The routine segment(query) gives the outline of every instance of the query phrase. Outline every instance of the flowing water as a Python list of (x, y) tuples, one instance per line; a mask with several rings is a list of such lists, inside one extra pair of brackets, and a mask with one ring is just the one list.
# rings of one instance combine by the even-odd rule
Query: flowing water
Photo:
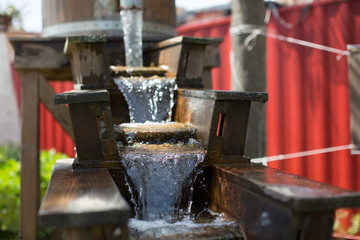
[(174, 104), (174, 91), (176, 88), (175, 78), (163, 78), (159, 77), (147, 78), (136, 77), (128, 78), (121, 77), (114, 80), (123, 94), (129, 106), (130, 116), (131, 123), (143, 123), (147, 121), (154, 122), (170, 121), (171, 117), (171, 110)]
[(125, 54), (126, 62), (126, 66), (133, 67), (143, 67), (142, 41), (142, 37), (143, 15), (143, 9), (132, 8), (134, 9), (127, 9), (120, 11), (122, 26), (123, 24), (124, 40)]
[[(205, 159), (205, 149), (193, 139), (193, 131), (190, 127), (186, 132), (172, 131), (175, 135), (168, 139), (168, 132), (155, 132), (159, 138), (149, 137), (142, 142), (135, 141), (135, 136), (139, 133), (125, 132), (125, 139), (131, 139), (119, 143), (121, 160), (127, 172), (127, 183), (132, 196), (136, 217), (129, 222), (129, 228), (131, 239), (157, 239), (165, 235), (174, 236), (166, 239), (184, 239), (181, 234), (188, 234), (202, 232), (206, 233), (215, 232), (222, 229), (230, 224), (224, 222), (221, 215), (217, 216), (215, 221), (198, 224), (191, 215), (191, 208), (192, 198), (186, 200), (189, 206), (185, 209), (180, 209), (181, 202), (183, 196), (190, 196), (193, 189), (192, 185), (197, 173), (196, 168)], [(174, 93), (176, 89), (175, 78), (166, 78), (156, 77), (150, 78), (132, 77), (128, 78), (122, 77), (114, 80), (123, 94), (128, 103), (131, 123), (162, 122), (169, 122), (171, 118), (171, 113), (174, 102)], [(142, 67), (143, 63), (142, 54), (142, 9), (129, 7), (121, 12), (121, 20), (123, 25), (126, 62), (127, 67)], [(226, 239), (238, 239), (237, 229), (231, 238)], [(179, 141), (178, 136), (188, 136)], [(138, 130), (142, 127), (135, 125), (134, 129)], [(157, 139), (166, 140), (160, 143)], [(220, 236), (225, 234), (221, 231)], [(185, 217), (180, 216), (182, 212)], [(163, 125), (161, 128), (167, 129)]]
[[(241, 239), (241, 229), (233, 222), (227, 221), (221, 214), (217, 214), (210, 211), (214, 217), (213, 221), (204, 223), (196, 223), (196, 219), (192, 217), (186, 217), (180, 221), (173, 223), (169, 223), (163, 220), (148, 221), (133, 219), (130, 220), (128, 225), (129, 227), (130, 239), (134, 240), (137, 239), (170, 239), (174, 240), (179, 239), (181, 240), (186, 239)], [(222, 236), (218, 238), (214, 238), (214, 235)]]
[(194, 143), (186, 144), (145, 144), (137, 143), (127, 147), (121, 152), (123, 165), (125, 166), (129, 179), (129, 183), (132, 194), (132, 200), (135, 206), (136, 219), (149, 220), (155, 220), (162, 219), (171, 222), (178, 219), (180, 201), (182, 196), (183, 190), (188, 190), (192, 184), (196, 166), (204, 160), (204, 149), (200, 146)]

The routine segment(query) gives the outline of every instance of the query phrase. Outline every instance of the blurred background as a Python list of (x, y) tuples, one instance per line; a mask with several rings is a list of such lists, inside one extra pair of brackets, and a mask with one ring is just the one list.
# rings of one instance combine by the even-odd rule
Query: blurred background
[[(177, 24), (176, 31), (178, 35), (204, 37), (219, 37), (224, 39), (219, 48), (219, 58), (222, 66), (211, 69), (212, 88), (218, 90), (246, 90), (265, 91), (269, 92), (269, 101), (266, 105), (266, 109), (260, 109), (252, 141), (247, 147), (247, 155), (258, 162), (315, 180), (352, 190), (360, 191), (360, 160), (359, 153), (354, 146), (358, 134), (353, 131), (351, 121), (353, 111), (351, 107), (351, 93), (353, 89), (350, 80), (352, 75), (349, 63), (353, 55), (348, 49), (349, 45), (356, 45), (360, 43), (360, 1), (356, 0), (330, 0), (302, 1), (298, 0), (260, 1), (262, 10), (247, 14), (245, 10), (237, 5), (235, 0), (210, 0), (206, 1), (176, 0)], [(0, 15), (11, 15), (12, 21), (2, 20), (0, 31), (0, 140), (1, 149), (0, 160), (0, 184), (17, 185), (19, 180), (3, 177), (19, 174), (19, 156), (21, 125), (21, 79), (14, 67), (14, 50), (9, 39), (19, 37), (41, 37), (43, 33), (42, 0), (0, 0)], [(73, 142), (42, 104), (40, 106), (40, 147), (48, 159), (44, 162), (53, 162), (59, 156), (55, 152), (64, 153), (71, 157), (75, 155)], [(360, 211), (352, 209), (344, 209), (338, 212), (337, 231), (353, 236), (360, 236)], [(4, 217), (0, 219), (1, 231), (16, 231), (17, 226), (11, 226), (18, 220), (8, 216), (18, 215), (5, 203), (14, 202), (16, 207), (19, 188), (4, 188), (2, 195), (14, 191), (14, 200), (5, 199), (0, 208)], [(50, 83), (57, 93), (72, 89), (73, 82), (55, 82)], [(253, 74), (250, 79), (259, 79), (245, 84), (242, 80), (246, 74)], [(237, 72), (244, 66), (248, 66), (249, 72)], [(259, 13), (261, 21), (251, 18)], [(51, 173), (51, 166), (42, 172)], [(241, 54), (246, 57), (238, 63)], [(5, 221), (12, 219), (10, 223)]]

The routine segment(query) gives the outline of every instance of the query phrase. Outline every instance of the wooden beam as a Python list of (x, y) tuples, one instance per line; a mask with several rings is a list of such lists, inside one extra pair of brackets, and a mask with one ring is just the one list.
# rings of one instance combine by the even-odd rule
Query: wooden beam
[(41, 225), (45, 227), (52, 226), (62, 226), (69, 227), (84, 226), (100, 224), (117, 224), (126, 223), (130, 213), (129, 205), (121, 195), (116, 185), (107, 169), (73, 169), (72, 164), (74, 159), (61, 159), (56, 162), (53, 174), (39, 212)]
[(54, 102), (55, 91), (53, 89), (42, 75), (39, 75), (39, 89), (40, 87), (39, 93), (40, 99), (48, 110), (49, 110), (56, 120), (57, 120), (64, 130), (72, 139), (74, 142), (74, 137), (72, 125), (68, 108), (64, 105), (55, 105)]
[(351, 55), (348, 58), (348, 65), (349, 81), (350, 103), (350, 113), (351, 135), (351, 143), (355, 146), (352, 150), (352, 154), (358, 154), (360, 150), (360, 104), (359, 106), (360, 100), (360, 89), (359, 85), (360, 79), (360, 45), (347, 45), (347, 48)]
[(37, 224), (37, 213), (39, 208), (40, 198), (39, 160), (39, 74), (36, 72), (24, 72), (22, 76), (23, 87), (22, 96), (22, 115), (21, 146), (21, 181), (20, 204), (20, 239), (32, 240), (36, 240)]
[(360, 206), (360, 193), (343, 189), (337, 187), (314, 181), (278, 170), (257, 164), (244, 164), (223, 165), (215, 165), (211, 179), (206, 179), (205, 182), (210, 182), (211, 188), (209, 192), (209, 201), (212, 211), (224, 213), (226, 217), (236, 220), (242, 226), (247, 239), (284, 239), (288, 240), (311, 239), (331, 239), (335, 209), (347, 207), (354, 208)]

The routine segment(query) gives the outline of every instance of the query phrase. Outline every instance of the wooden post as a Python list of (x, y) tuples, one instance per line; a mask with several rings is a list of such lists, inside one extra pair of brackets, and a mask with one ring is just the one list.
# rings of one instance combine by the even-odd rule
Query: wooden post
[(39, 167), (39, 80), (40, 74), (37, 72), (33, 72), (29, 71), (22, 74), (22, 82), (23, 86), (22, 97), (22, 117), (21, 140), (21, 181), (20, 204), (20, 239), (32, 240), (36, 240), (37, 224), (37, 215), (40, 203), (40, 190)]
[(359, 107), (360, 99), (360, 93), (359, 84), (360, 80), (359, 76), (360, 72), (360, 45), (348, 45), (347, 48), (351, 55), (348, 58), (348, 63), (349, 83), (350, 99), (350, 103), (351, 137), (351, 143), (355, 145), (352, 151), (353, 154), (358, 154), (360, 150), (360, 105)]
[(46, 79), (40, 74), (39, 79), (39, 97), (41, 101), (47, 109), (58, 122), (62, 127), (63, 129), (71, 138), (74, 142), (74, 137), (70, 115), (68, 109), (65, 105), (55, 105), (54, 100), (55, 92)]
[[(232, 43), (234, 62), (233, 69), (232, 90), (239, 91), (266, 92), (265, 54), (266, 49), (264, 36), (258, 36), (251, 41), (247, 47), (245, 43), (248, 38), (251, 34), (241, 30), (232, 35)], [(232, 18), (231, 25), (232, 29), (237, 29), (250, 30), (263, 27), (264, 23), (265, 7), (263, 0), (232, 0)], [(265, 147), (265, 104), (254, 103), (251, 108), (249, 119), (249, 126), (248, 128), (245, 155), (249, 157), (255, 157), (264, 156), (266, 152)]]

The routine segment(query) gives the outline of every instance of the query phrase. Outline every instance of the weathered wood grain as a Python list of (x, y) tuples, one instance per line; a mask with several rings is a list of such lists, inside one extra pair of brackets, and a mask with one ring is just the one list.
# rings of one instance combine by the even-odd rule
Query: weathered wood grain
[(231, 163), (248, 162), (248, 159), (244, 158), (245, 141), (247, 134), (248, 119), (251, 101), (267, 102), (267, 93), (261, 93), (234, 92), (224, 91), (202, 90), (179, 89), (175, 114), (175, 121), (182, 123), (189, 122), (196, 130), (195, 138), (203, 143), (207, 151), (203, 165), (209, 165), (217, 163)]
[(265, 198), (280, 202), (284, 205), (296, 211), (325, 211), (343, 207), (358, 207), (360, 204), (360, 193), (340, 188), (315, 181), (258, 164), (245, 164), (243, 163), (225, 166), (216, 165), (216, 173), (219, 177), (228, 181), (240, 187), (246, 187), (247, 190), (260, 195)]
[[(69, 58), (63, 52), (65, 41), (65, 37), (51, 38), (33, 37), (29, 38), (19, 37), (12, 37), (10, 41), (14, 48), (15, 52), (14, 67), (20, 74), (25, 71), (39, 71), (48, 81), (57, 80), (63, 80), (68, 81), (73, 79)], [(109, 61), (111, 65), (124, 65), (125, 59), (123, 52), (124, 50), (123, 42), (122, 38), (117, 37), (107, 38), (106, 48), (108, 49), (109, 57)]]
[(351, 143), (354, 144), (354, 149), (360, 152), (360, 108), (359, 104), (360, 100), (360, 91), (359, 87), (360, 71), (359, 72), (360, 66), (360, 45), (348, 45), (347, 48), (349, 51), (350, 55), (348, 58), (348, 64), (349, 82), (350, 104), (350, 116), (351, 138)]
[(314, 181), (278, 170), (256, 164), (244, 164), (222, 165), (215, 165), (212, 177), (208, 180), (210, 183), (210, 205), (213, 210), (219, 212), (224, 212), (226, 216), (239, 221), (243, 228), (248, 239), (292, 239), (296, 240), (301, 239), (330, 239), (333, 225), (335, 208), (344, 207), (358, 207), (360, 204), (360, 193), (346, 190)]
[(59, 226), (74, 227), (94, 225), (122, 224), (126, 222), (130, 213), (129, 207), (125, 199), (124, 200), (109, 173), (107, 169), (72, 169), (72, 159), (62, 159), (57, 161), (55, 168), (44, 199), (39, 212), (41, 226)]
[[(200, 38), (179, 36), (159, 42), (154, 46), (145, 50), (144, 58), (146, 63), (151, 66), (159, 66), (164, 65), (168, 67), (168, 75), (176, 76), (179, 87), (202, 88), (203, 86), (201, 80), (202, 80), (205, 63), (206, 47), (209, 45), (216, 45), (222, 41), (222, 39), (212, 38)], [(210, 62), (206, 63), (210, 65)]]
[(110, 97), (108, 92), (105, 90), (75, 90), (54, 95), (55, 96), (55, 104), (68, 104), (72, 123), (77, 151), (77, 158), (79, 162), (86, 161), (112, 161), (118, 159), (118, 150), (116, 144), (109, 102)]
[(53, 89), (42, 75), (40, 75), (39, 78), (39, 88), (40, 86), (39, 95), (40, 99), (48, 110), (49, 110), (55, 119), (57, 120), (64, 130), (72, 139), (74, 142), (74, 136), (71, 121), (69, 112), (68, 108), (64, 105), (55, 105), (54, 102), (55, 91)]
[(21, 181), (20, 204), (20, 238), (24, 239), (35, 240), (37, 231), (37, 213), (40, 203), (40, 190), (39, 167), (39, 81), (40, 75), (36, 72), (25, 72), (22, 76), (22, 85), (23, 89), (22, 96), (22, 116), (21, 139)]

